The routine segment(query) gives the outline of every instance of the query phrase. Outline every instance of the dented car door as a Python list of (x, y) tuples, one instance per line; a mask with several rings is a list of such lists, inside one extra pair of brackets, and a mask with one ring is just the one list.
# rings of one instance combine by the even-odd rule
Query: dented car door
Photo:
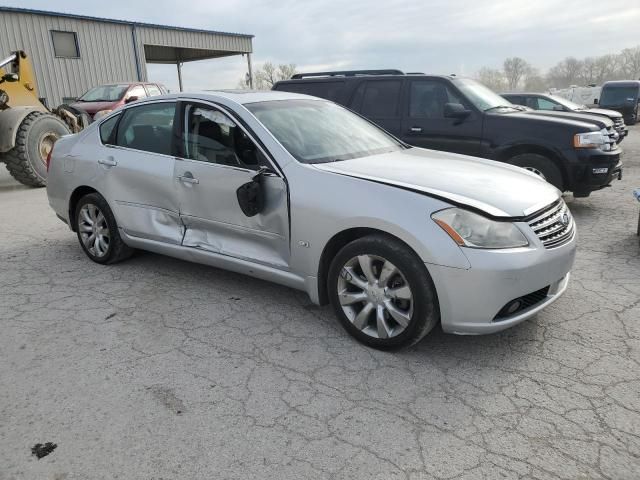
[(103, 141), (105, 145), (101, 148), (97, 159), (99, 182), (107, 198), (113, 199), (111, 206), (120, 227), (129, 235), (178, 245), (182, 242), (183, 230), (179, 215), (174, 176), (173, 133), (176, 102), (155, 102), (127, 109), (117, 120), (117, 125)]
[[(288, 199), (286, 182), (276, 171), (245, 129), (224, 112), (212, 106), (195, 103), (183, 103), (180, 108), (180, 115), (182, 128), (175, 168), (181, 219), (185, 229), (183, 246), (196, 248), (252, 261), (286, 270), (289, 264), (289, 252)], [(247, 215), (240, 206), (238, 189), (252, 182), (258, 182), (262, 208), (254, 214)]]

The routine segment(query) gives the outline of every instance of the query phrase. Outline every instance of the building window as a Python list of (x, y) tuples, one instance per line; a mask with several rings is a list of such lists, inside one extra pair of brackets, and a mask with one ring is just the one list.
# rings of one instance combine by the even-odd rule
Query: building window
[(77, 36), (75, 32), (58, 31), (52, 30), (51, 32), (55, 57), (72, 58), (80, 58), (77, 40)]

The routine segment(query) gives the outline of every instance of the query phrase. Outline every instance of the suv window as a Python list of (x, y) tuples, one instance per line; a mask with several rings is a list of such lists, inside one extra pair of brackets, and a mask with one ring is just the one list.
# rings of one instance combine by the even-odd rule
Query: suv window
[(505, 97), (510, 103), (518, 105), (522, 105), (525, 106), (526, 104), (524, 97), (520, 96), (516, 96), (508, 95), (510, 96), (505, 96)]
[(248, 135), (237, 125), (235, 121), (220, 111), (211, 107), (197, 104), (187, 104), (184, 111), (185, 123), (182, 145), (182, 156), (186, 158), (211, 163), (227, 165), (257, 170), (261, 166), (269, 166), (269, 162), (265, 158)]
[(298, 93), (310, 95), (329, 100), (336, 100), (344, 85), (345, 81), (330, 81), (316, 82), (305, 80), (300, 82), (283, 84), (278, 90), (282, 90), (293, 93)]
[(557, 104), (544, 98), (537, 97), (538, 107), (538, 109), (545, 110), (554, 110), (554, 108)]
[(111, 144), (110, 140), (111, 140), (114, 129), (121, 115), (115, 115), (115, 116), (105, 121), (100, 125), (99, 129), (100, 133), (100, 137), (103, 144)]
[(412, 81), (410, 91), (409, 116), (413, 118), (423, 117), (430, 118), (444, 118), (444, 105), (447, 103), (454, 103), (463, 104), (462, 99), (443, 83), (436, 81), (426, 80), (424, 81)]
[(402, 82), (401, 80), (371, 80), (363, 81), (358, 87), (351, 103), (355, 109), (359, 109), (363, 115), (370, 118), (389, 118), (398, 116), (398, 112), (399, 98)]
[(162, 102), (148, 104), (126, 109), (116, 135), (116, 144), (120, 146), (159, 154), (172, 155), (171, 143), (175, 111), (175, 103)]
[(148, 92), (149, 96), (154, 96), (161, 95), (162, 93), (159, 88), (155, 85), (151, 84), (145, 85)]

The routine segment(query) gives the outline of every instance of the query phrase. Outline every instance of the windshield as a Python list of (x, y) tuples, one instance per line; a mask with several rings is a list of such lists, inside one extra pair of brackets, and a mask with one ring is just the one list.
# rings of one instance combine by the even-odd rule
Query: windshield
[(549, 95), (549, 99), (550, 98), (556, 102), (566, 107), (570, 110), (575, 110), (587, 108), (583, 105), (581, 105), (568, 100), (562, 97), (554, 95)]
[(98, 102), (96, 101), (114, 102), (120, 100), (128, 89), (129, 85), (105, 85), (90, 89), (77, 100), (85, 102)]
[(602, 89), (600, 101), (600, 105), (610, 105), (614, 106), (618, 105), (622, 105), (626, 103), (632, 103), (637, 101), (639, 88), (636, 86), (610, 86)]
[(344, 108), (330, 102), (318, 100), (279, 100), (247, 104), (246, 106), (288, 151), (294, 158), (303, 163), (322, 163), (356, 158), (401, 150), (405, 147), (384, 131)]
[(502, 108), (515, 110), (519, 110), (507, 100), (494, 92), (479, 82), (469, 79), (457, 79), (454, 83), (463, 94), (480, 110), (485, 111), (493, 109)]

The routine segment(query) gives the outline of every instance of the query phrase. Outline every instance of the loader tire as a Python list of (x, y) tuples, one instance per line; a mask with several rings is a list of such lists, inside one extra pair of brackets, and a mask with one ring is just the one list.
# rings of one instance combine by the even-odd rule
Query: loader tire
[(4, 155), (3, 159), (9, 172), (16, 180), (25, 185), (33, 187), (42, 187), (46, 185), (47, 170), (46, 165), (46, 158), (56, 140), (62, 136), (70, 133), (66, 124), (59, 118), (49, 113), (41, 112), (31, 112), (22, 122), (16, 134), (15, 146)]

